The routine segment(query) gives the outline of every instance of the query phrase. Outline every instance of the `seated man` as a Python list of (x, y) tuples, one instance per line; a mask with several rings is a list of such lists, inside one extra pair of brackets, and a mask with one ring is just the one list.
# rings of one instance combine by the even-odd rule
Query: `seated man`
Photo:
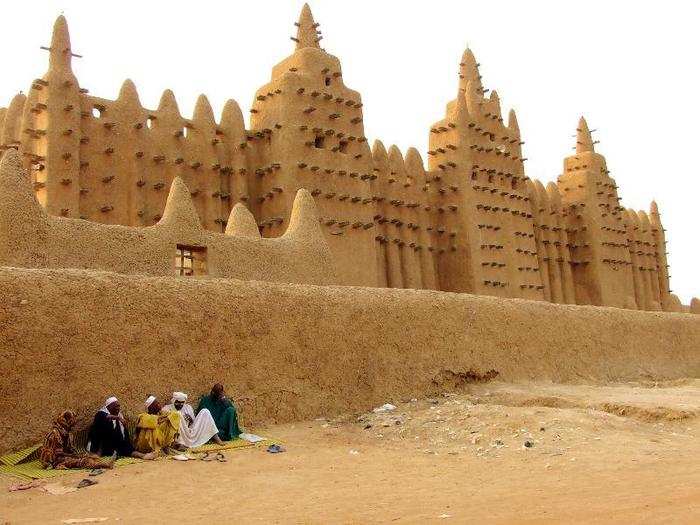
[(139, 415), (137, 420), (134, 447), (138, 452), (145, 453), (157, 453), (161, 451), (167, 452), (169, 448), (173, 446), (180, 424), (180, 413), (176, 411), (172, 411), (168, 412), (162, 411), (162, 406), (155, 396), (151, 395), (146, 399), (145, 404), (146, 412)]
[(39, 458), (43, 468), (66, 469), (79, 469), (112, 468), (116, 459), (116, 454), (106, 459), (84, 453), (79, 453), (73, 448), (71, 432), (77, 421), (77, 416), (73, 411), (65, 410), (54, 420), (52, 430), (45, 436), (43, 444), (39, 452)]
[(201, 397), (197, 411), (198, 413), (205, 409), (209, 411), (218, 429), (218, 436), (221, 440), (228, 441), (236, 438), (242, 433), (239, 427), (235, 406), (225, 397), (224, 390), (222, 383), (217, 383), (212, 388), (210, 394)]
[(178, 435), (175, 442), (187, 448), (199, 447), (211, 440), (218, 444), (223, 444), (218, 434), (218, 429), (209, 410), (205, 408), (199, 411), (196, 417), (192, 406), (186, 403), (187, 399), (187, 394), (180, 392), (174, 392), (172, 399), (170, 404), (163, 407), (163, 411), (176, 411), (180, 413), (180, 422)]
[(125, 420), (120, 409), (120, 404), (116, 397), (110, 397), (105, 401), (105, 405), (97, 412), (89, 432), (87, 448), (89, 452), (103, 456), (110, 456), (114, 455), (126, 457), (133, 457), (150, 460), (155, 458), (155, 454), (144, 454), (133, 449)]

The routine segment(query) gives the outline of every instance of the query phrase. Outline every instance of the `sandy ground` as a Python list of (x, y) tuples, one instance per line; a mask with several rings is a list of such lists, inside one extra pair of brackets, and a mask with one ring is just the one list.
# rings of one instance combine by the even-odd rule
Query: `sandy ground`
[[(119, 468), (96, 478), (100, 484), (65, 495), (50, 495), (37, 487), (23, 492), (6, 492), (11, 480), (0, 477), (0, 523), (58, 523), (67, 518), (108, 518), (104, 523), (422, 523), (426, 522), (493, 523), (700, 523), (700, 379), (664, 384), (598, 386), (481, 384), (470, 386), (466, 392), (419, 400), (386, 400), (397, 405), (396, 410), (256, 429), (259, 433), (284, 439), (288, 452), (272, 455), (259, 448), (227, 452), (227, 463), (193, 461), (182, 463), (167, 459)], [(73, 474), (61, 479), (61, 484), (73, 485), (83, 476)]]

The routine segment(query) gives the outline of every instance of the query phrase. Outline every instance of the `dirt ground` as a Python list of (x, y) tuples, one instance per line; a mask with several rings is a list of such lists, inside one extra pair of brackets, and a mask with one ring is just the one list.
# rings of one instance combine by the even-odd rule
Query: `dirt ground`
[[(103, 523), (444, 523), (700, 523), (700, 380), (685, 380), (664, 384), (631, 384), (608, 386), (580, 386), (545, 384), (516, 385), (499, 383), (471, 385), (466, 392), (418, 400), (386, 400), (396, 405), (394, 410), (256, 429), (257, 433), (282, 439), (288, 451), (271, 455), (261, 448), (227, 452), (227, 463), (195, 461), (178, 462), (167, 459), (123, 467), (97, 477), (99, 484), (63, 495), (49, 495), (38, 487), (21, 492), (6, 491), (13, 480), (0, 478), (0, 523), (56, 523), (75, 518), (107, 518)], [(74, 485), (83, 477), (76, 473), (59, 480), (63, 485)]]

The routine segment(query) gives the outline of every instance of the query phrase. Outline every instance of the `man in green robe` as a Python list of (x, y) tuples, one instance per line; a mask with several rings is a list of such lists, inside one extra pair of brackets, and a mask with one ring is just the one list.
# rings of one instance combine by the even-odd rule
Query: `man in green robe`
[(217, 383), (212, 388), (210, 394), (203, 395), (200, 400), (197, 410), (198, 414), (202, 409), (208, 409), (211, 414), (218, 429), (218, 435), (221, 440), (228, 441), (235, 439), (241, 434), (235, 407), (231, 401), (225, 396), (224, 387), (221, 383)]

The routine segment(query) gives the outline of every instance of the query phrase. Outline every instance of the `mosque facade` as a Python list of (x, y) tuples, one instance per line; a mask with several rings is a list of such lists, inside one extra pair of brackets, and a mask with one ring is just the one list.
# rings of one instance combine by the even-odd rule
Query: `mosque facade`
[[(167, 212), (168, 194), (177, 185), (177, 203), (200, 222), (195, 240), (179, 243), (172, 228), (157, 250), (170, 262), (149, 273), (205, 276), (208, 268), (228, 268), (219, 254), (218, 264), (201, 260), (208, 244), (242, 250), (289, 233), (299, 189), (313, 197), (303, 220), (313, 217), (321, 244), (274, 245), (293, 272), (261, 269), (261, 275), (287, 276), (293, 282), (436, 290), (572, 304), (600, 305), (643, 310), (700, 311), (698, 300), (686, 308), (670, 290), (665, 235), (656, 202), (645, 212), (622, 207), (617, 187), (583, 117), (576, 127), (575, 153), (563, 159), (563, 170), (557, 181), (545, 184), (527, 177), (518, 122), (513, 109), (504, 118), (497, 92), (484, 89), (477, 61), (469, 49), (462, 55), (454, 100), (448, 101), (444, 116), (430, 127), (426, 162), (414, 147), (402, 152), (377, 140), (371, 146), (364, 131), (362, 96), (345, 84), (339, 59), (322, 49), (320, 31), (307, 5), (298, 20), (293, 53), (273, 67), (270, 81), (255, 93), (248, 127), (236, 101), (228, 100), (218, 121), (205, 95), (199, 97), (191, 119), (181, 115), (173, 92), (165, 90), (156, 109), (143, 108), (133, 82), (125, 81), (115, 101), (97, 97), (82, 88), (71, 67), (73, 56), (65, 18), (57, 18), (50, 47), (48, 72), (0, 111), (0, 148), (15, 150), (42, 211), (55, 222), (65, 239), (74, 239), (71, 228), (83, 231), (82, 222), (147, 232), (178, 212)], [(122, 271), (113, 260), (130, 251), (130, 242), (107, 243), (91, 263), (87, 254), (73, 260), (75, 266)], [(264, 251), (246, 259), (247, 277), (256, 278), (251, 266), (274, 267), (277, 258)], [(114, 235), (115, 228), (94, 231), (95, 238)], [(248, 241), (230, 244), (226, 236), (246, 237)], [(318, 278), (304, 279), (304, 268), (311, 268)], [(219, 271), (218, 276), (238, 276), (233, 269)], [(129, 268), (139, 267), (137, 252)], [(310, 252), (321, 254), (307, 264)]]

